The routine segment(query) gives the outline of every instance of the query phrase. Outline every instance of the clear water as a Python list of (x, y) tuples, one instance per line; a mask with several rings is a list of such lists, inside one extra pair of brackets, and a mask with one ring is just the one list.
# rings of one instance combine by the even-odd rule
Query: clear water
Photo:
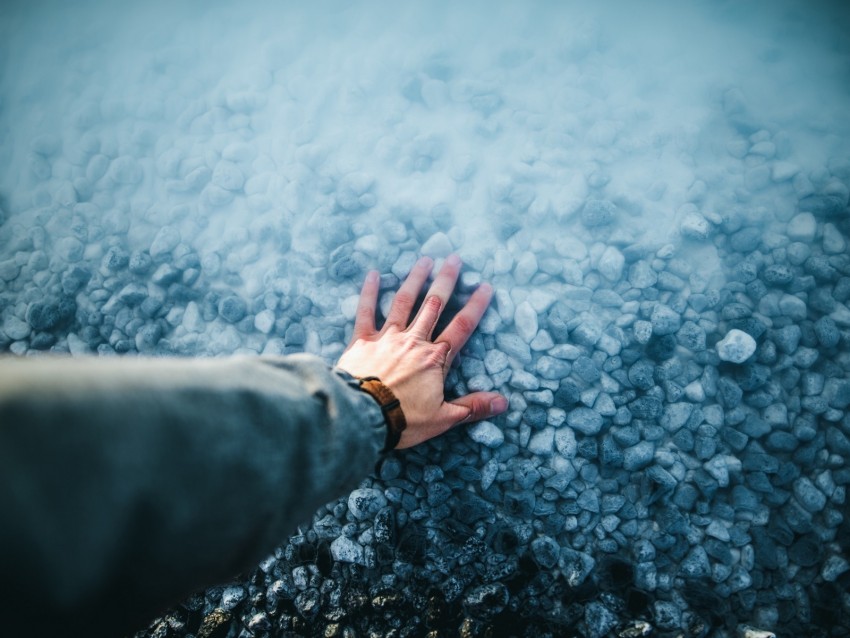
[[(665, 631), (710, 614), (688, 599), (681, 564), (696, 553), (700, 582), (720, 598), (726, 617), (706, 620), (721, 634), (743, 623), (774, 630), (784, 626), (847, 631), (845, 460), (835, 432), (850, 436), (846, 406), (805, 403), (822, 381), (848, 379), (848, 314), (844, 289), (850, 175), (850, 17), (842, 2), (773, 2), (315, 2), (305, 6), (284, 2), (3, 3), (0, 22), (0, 350), (21, 354), (43, 351), (203, 356), (305, 350), (334, 361), (350, 333), (354, 296), (368, 267), (400, 277), (422, 250), (439, 258), (456, 249), (468, 264), (462, 295), (483, 278), (500, 291), (470, 361), (500, 347), (496, 335), (524, 332), (513, 309), (530, 304), (540, 331), (530, 362), (511, 357), (509, 369), (529, 372), (544, 390), (562, 388), (561, 379), (547, 379), (539, 360), (562, 340), (575, 345), (603, 371), (599, 379), (570, 371), (583, 404), (603, 416), (603, 432), (578, 436), (579, 452), (563, 453), (546, 438), (572, 403), (547, 405), (549, 425), (536, 430), (522, 386), (473, 362), (449, 376), (451, 391), (492, 385), (514, 397), (512, 414), (497, 423), (506, 441), (490, 449), (460, 431), (400, 459), (406, 477), (415, 477), (417, 465), (464, 459), (446, 474), (455, 489), (475, 492), (494, 509), (464, 532), (486, 542), (484, 558), (505, 559), (493, 542), (496, 528), (515, 530), (516, 556), (533, 556), (532, 540), (546, 537), (601, 564), (613, 554), (636, 566), (634, 588), (648, 594), (646, 608), (625, 612), (595, 597), (559, 626), (550, 600), (509, 579), (513, 596), (502, 615), (603, 636), (607, 618), (646, 618)], [(650, 500), (645, 470), (610, 469), (586, 447), (630, 426), (616, 421), (630, 382), (612, 375), (648, 347), (636, 336), (658, 302), (678, 308), (705, 332), (708, 354), (732, 326), (734, 310), (698, 308), (688, 299), (709, 293), (743, 305), (768, 328), (755, 355), (770, 371), (768, 399), (745, 394), (743, 409), (795, 438), (787, 450), (751, 434), (747, 444), (765, 446), (796, 477), (755, 494), (756, 505), (744, 506), (732, 495), (735, 485), (753, 488), (744, 449), (729, 447), (730, 407), (705, 389), (705, 368), (734, 378), (731, 370), (679, 344), (669, 359), (684, 368), (673, 385), (652, 381), (664, 409), (683, 401), (707, 415), (691, 429), (711, 452), (687, 451), (652, 415), (632, 422), (676, 487)], [(62, 276), (78, 264), (95, 276), (74, 294), (76, 315), (40, 334), (27, 326), (27, 304), (63, 296)], [(829, 504), (810, 514), (814, 530), (794, 532), (789, 543), (759, 541), (798, 496), (800, 478), (812, 479)], [(430, 550), (418, 565), (452, 604), (469, 612), (485, 568), (441, 570)], [(183, 260), (183, 289), (157, 284), (147, 275), (102, 266), (109, 252), (151, 251), (155, 261)], [(384, 563), (362, 571), (341, 563), (336, 581), (422, 590), (422, 583)], [(672, 497), (715, 459), (731, 467), (730, 482), (688, 507)], [(814, 365), (763, 353), (775, 329), (801, 325), (803, 346), (818, 355)], [(397, 528), (428, 530), (434, 547), (451, 545), (443, 515), (426, 508), (420, 520), (398, 505)], [(786, 293), (805, 302), (801, 316), (762, 305), (740, 263), (749, 259), (779, 302)], [(612, 475), (632, 508), (614, 521), (588, 504), (573, 507), (582, 492), (610, 495)], [(154, 312), (107, 303), (128, 282), (142, 283), (161, 304)], [(211, 295), (239, 294), (249, 303), (248, 317), (234, 324), (216, 315)], [(813, 566), (795, 565), (793, 542), (814, 537), (824, 547)], [(834, 275), (813, 276), (794, 241), (833, 261)], [(527, 459), (545, 476), (523, 489), (510, 476)], [(641, 260), (666, 276), (636, 288), (631, 268)], [(835, 322), (839, 340), (829, 348), (812, 330), (823, 315)], [(814, 231), (798, 216), (814, 199), (837, 202), (835, 211), (816, 210)], [(574, 333), (591, 316), (607, 339), (583, 344)], [(711, 554), (705, 574), (698, 549), (710, 540), (732, 550), (728, 560)], [(552, 326), (551, 310), (560, 301), (571, 309), (563, 339)], [(764, 273), (789, 261), (799, 290)], [(634, 547), (661, 534), (656, 559), (640, 560)], [(756, 244), (740, 247), (731, 236), (745, 227), (758, 228)], [(659, 532), (659, 521), (672, 512), (686, 521), (676, 532)], [(543, 485), (552, 475), (574, 477), (556, 496)], [(517, 493), (533, 494), (547, 506), (526, 511)], [(307, 299), (302, 339), (289, 330)], [(549, 573), (561, 587), (570, 569), (562, 564)], [(780, 376), (790, 366), (801, 372), (797, 384)], [(383, 619), (363, 613), (362, 623), (380, 628)], [(601, 205), (607, 219), (598, 226), (589, 218)], [(485, 488), (479, 476), (494, 470), (499, 478)], [(815, 287), (834, 304), (812, 304)], [(345, 508), (320, 510), (346, 522)], [(365, 482), (383, 489), (391, 486), (378, 475)], [(317, 633), (327, 624), (321, 617), (306, 624)], [(741, 543), (726, 539), (729, 529), (740, 529)], [(89, 320), (95, 310), (108, 317), (104, 325)], [(391, 276), (381, 306), (392, 299)], [(245, 619), (264, 610), (244, 608)]]

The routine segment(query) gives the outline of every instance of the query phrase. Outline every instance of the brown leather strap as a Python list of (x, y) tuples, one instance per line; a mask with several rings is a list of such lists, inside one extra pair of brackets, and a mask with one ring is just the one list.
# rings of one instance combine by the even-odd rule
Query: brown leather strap
[(371, 395), (380, 405), (387, 427), (387, 436), (384, 451), (388, 451), (395, 448), (398, 444), (402, 434), (406, 427), (406, 420), (399, 401), (391, 390), (376, 377), (365, 377), (359, 379), (360, 389)]

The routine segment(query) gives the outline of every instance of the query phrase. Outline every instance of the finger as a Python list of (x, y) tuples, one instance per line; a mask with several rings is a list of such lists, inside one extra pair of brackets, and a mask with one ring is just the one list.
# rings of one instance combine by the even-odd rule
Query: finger
[(410, 332), (424, 339), (429, 339), (437, 322), (451, 295), (457, 281), (462, 263), (457, 255), (453, 254), (447, 257), (437, 276), (432, 284), (420, 309), (410, 326)]
[(434, 342), (448, 342), (450, 349), (446, 364), (450, 365), (457, 354), (461, 350), (477, 327), (491, 300), (493, 292), (492, 287), (486, 283), (479, 286), (462, 309), (457, 314)]
[(384, 327), (393, 326), (401, 330), (405, 329), (418, 296), (433, 267), (433, 261), (426, 256), (418, 260), (397, 292), (395, 296)]
[(358, 303), (353, 334), (353, 339), (365, 338), (375, 333), (375, 315), (378, 296), (380, 285), (380, 277), (378, 272), (373, 270), (368, 272), (363, 284), (360, 297)]
[(475, 392), (443, 404), (441, 411), (451, 426), (469, 423), (493, 417), (505, 412), (508, 407), (508, 400), (503, 396), (494, 392)]

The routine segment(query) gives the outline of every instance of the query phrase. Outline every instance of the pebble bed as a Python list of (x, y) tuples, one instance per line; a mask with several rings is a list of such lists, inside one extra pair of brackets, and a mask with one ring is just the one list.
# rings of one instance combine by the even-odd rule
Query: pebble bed
[[(206, 30), (229, 20), (257, 32), (252, 66), (213, 64), (178, 43), (191, 39), (190, 20), (139, 46), (147, 54), (128, 67), (101, 61), (110, 46), (72, 41), (61, 88), (14, 82), (1, 111), (4, 173), (0, 219), (0, 351), (22, 355), (61, 352), (107, 356), (214, 356), (311, 352), (333, 363), (350, 337), (359, 284), (369, 267), (382, 271), (381, 311), (420, 253), (440, 259), (457, 250), (466, 263), (453, 304), (456, 309), (482, 280), (494, 284), (495, 300), (447, 379), (448, 394), (497, 389), (511, 399), (507, 415), (448, 433), (413, 450), (387, 455), (354, 492), (324, 506), (252, 572), (188, 598), (136, 637), (416, 636), (770, 636), (846, 636), (850, 630), (850, 525), (846, 493), (850, 478), (850, 159), (847, 130), (825, 112), (811, 135), (824, 137), (813, 154), (781, 117), (766, 117), (748, 101), (745, 88), (728, 82), (701, 92), (700, 115), (670, 122), (639, 92), (624, 101), (605, 68), (616, 62), (627, 75), (641, 66), (607, 43), (605, 25), (588, 21), (560, 46), (535, 50), (523, 37), (499, 45), (483, 69), (444, 46), (405, 53), (404, 60), (378, 64), (397, 42), (375, 39), (370, 72), (356, 78), (345, 60), (326, 85), (310, 80), (323, 57), (305, 43), (303, 15), (278, 38), (229, 9), (203, 19)], [(368, 30), (342, 9), (328, 21), (345, 46)], [(56, 94), (68, 99), (54, 123), (48, 119)], [(143, 88), (121, 97), (112, 85)], [(531, 70), (546, 68), (547, 87)]]

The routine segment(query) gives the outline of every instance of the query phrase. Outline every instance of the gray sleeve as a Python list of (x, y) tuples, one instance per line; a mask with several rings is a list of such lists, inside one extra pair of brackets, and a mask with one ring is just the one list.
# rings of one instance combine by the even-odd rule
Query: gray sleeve
[(351, 489), (373, 469), (386, 433), (378, 405), (314, 357), (301, 355), (279, 358), (182, 359), (0, 358), (0, 573), (0, 618), (31, 618), (40, 628), (67, 633), (83, 621), (87, 635), (96, 635), (91, 618), (111, 636), (127, 630), (193, 590), (231, 577), (260, 559), (321, 505)]

